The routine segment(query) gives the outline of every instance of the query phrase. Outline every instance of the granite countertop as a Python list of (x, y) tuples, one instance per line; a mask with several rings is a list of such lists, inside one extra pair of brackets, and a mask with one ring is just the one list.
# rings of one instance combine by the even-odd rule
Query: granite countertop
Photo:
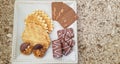
[[(78, 11), (77, 11), (79, 16), (78, 25), (78, 39), (79, 57), (79, 64), (120, 64), (120, 0), (77, 0), (77, 7)], [(12, 38), (13, 22), (14, 4), (14, 0), (0, 0), (0, 64), (11, 64), (10, 57), (11, 59), (11, 50)]]

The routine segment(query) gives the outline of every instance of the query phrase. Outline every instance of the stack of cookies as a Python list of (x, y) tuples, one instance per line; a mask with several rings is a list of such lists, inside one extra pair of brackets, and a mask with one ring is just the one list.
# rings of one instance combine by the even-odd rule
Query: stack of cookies
[(75, 41), (72, 39), (74, 36), (73, 29), (71, 28), (66, 28), (68, 29), (64, 29), (60, 30), (57, 32), (58, 38), (57, 40), (52, 41), (53, 55), (54, 58), (59, 58), (63, 56), (63, 55), (67, 56), (67, 55), (71, 53), (69, 52), (71, 52), (74, 45), (75, 45)]
[(51, 20), (46, 13), (40, 10), (38, 10), (34, 12), (28, 16), (27, 17), (25, 20), (25, 28), (23, 33), (22, 34), (22, 39), (24, 43), (22, 43), (20, 47), (20, 51), (24, 54), (28, 55), (32, 53), (33, 51), (33, 54), (37, 57), (42, 57), (46, 54), (45, 53), (47, 50), (50, 44), (50, 39), (49, 34), (53, 29), (53, 25)]

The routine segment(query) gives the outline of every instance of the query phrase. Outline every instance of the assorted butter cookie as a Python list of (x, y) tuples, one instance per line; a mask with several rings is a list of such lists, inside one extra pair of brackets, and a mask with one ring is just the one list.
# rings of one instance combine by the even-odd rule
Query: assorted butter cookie
[(25, 28), (22, 34), (22, 39), (24, 43), (22, 43), (20, 47), (20, 51), (24, 54), (28, 55), (32, 53), (33, 51), (34, 56), (38, 57), (42, 57), (46, 54), (45, 53), (49, 47), (50, 43), (50, 39), (49, 34), (52, 30), (53, 28), (52, 22), (48, 16), (48, 15), (43, 12), (44, 11), (38, 10), (28, 16), (25, 20)]
[(25, 24), (32, 23), (38, 24), (39, 25), (43, 27), (43, 29), (45, 29), (49, 34), (53, 29), (53, 25), (51, 20), (49, 16), (48, 18), (48, 16), (45, 12), (40, 10), (37, 10), (32, 13), (33, 14), (28, 15), (28, 16), (25, 20)]

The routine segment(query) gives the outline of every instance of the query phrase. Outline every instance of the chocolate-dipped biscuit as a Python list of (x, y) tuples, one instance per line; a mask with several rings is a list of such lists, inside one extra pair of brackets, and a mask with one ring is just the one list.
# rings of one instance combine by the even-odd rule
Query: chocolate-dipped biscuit
[(43, 45), (39, 44), (36, 44), (33, 48), (33, 52), (34, 56), (39, 57), (43, 57), (46, 51), (46, 49)]
[(34, 50), (40, 49), (39, 50), (43, 48), (44, 47), (40, 44), (36, 44), (33, 49)]
[(22, 43), (20, 47), (20, 51), (24, 54), (27, 55), (31, 54), (33, 46), (30, 45), (30, 43)]
[(74, 37), (73, 29), (72, 28), (68, 28), (66, 29), (58, 30), (57, 33), (59, 39), (63, 39), (63, 40), (67, 41), (72, 38)]
[[(72, 50), (72, 48), (75, 44), (75, 42), (72, 38), (74, 37), (73, 29), (71, 28), (67, 28), (65, 29), (59, 30), (57, 31), (58, 39), (53, 41), (52, 45), (53, 51), (53, 57), (58, 58), (62, 57), (62, 54), (66, 56), (70, 54)], [(61, 49), (62, 49), (62, 50), (61, 51)]]

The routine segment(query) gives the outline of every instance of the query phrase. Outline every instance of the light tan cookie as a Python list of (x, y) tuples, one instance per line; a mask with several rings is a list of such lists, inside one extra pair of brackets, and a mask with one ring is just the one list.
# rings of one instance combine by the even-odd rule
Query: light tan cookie
[[(33, 48), (29, 50), (29, 48), (27, 47), (28, 49), (25, 50), (28, 51), (28, 50), (31, 51), (33, 50), (34, 55), (37, 57), (43, 57), (48, 48), (50, 44), (50, 39), (48, 33), (42, 28), (43, 27), (34, 23), (27, 23), (25, 27), (25, 29), (23, 33), (22, 34), (22, 38), (23, 42), (26, 42), (31, 44), (29, 45), (28, 46)], [(36, 46), (37, 44), (37, 48)], [(38, 46), (39, 45), (41, 46)]]
[(42, 10), (38, 10), (34, 12), (27, 17), (25, 21), (25, 24), (29, 23), (33, 23), (37, 24), (41, 26), (49, 33), (53, 30), (53, 26), (52, 21), (45, 12), (41, 11)]

